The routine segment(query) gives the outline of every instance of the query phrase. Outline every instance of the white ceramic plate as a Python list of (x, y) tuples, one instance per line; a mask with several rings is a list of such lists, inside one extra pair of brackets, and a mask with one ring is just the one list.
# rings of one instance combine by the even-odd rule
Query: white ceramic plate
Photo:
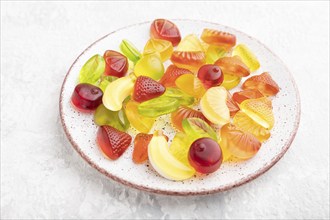
[[(271, 133), (271, 138), (264, 143), (256, 156), (249, 160), (237, 163), (224, 163), (218, 171), (209, 175), (178, 182), (168, 180), (158, 175), (149, 164), (137, 165), (132, 162), (132, 154), (133, 146), (129, 147), (125, 153), (116, 161), (105, 159), (101, 153), (96, 143), (97, 126), (93, 122), (93, 115), (77, 112), (70, 104), (71, 95), (76, 85), (79, 72), (83, 64), (94, 54), (103, 54), (105, 50), (110, 49), (119, 51), (119, 45), (122, 39), (128, 39), (141, 50), (149, 38), (149, 29), (151, 22), (146, 22), (125, 27), (111, 33), (96, 41), (84, 51), (71, 66), (63, 82), (60, 98), (60, 112), (63, 128), (70, 142), (80, 155), (92, 166), (105, 175), (117, 181), (135, 188), (158, 193), (173, 195), (185, 195), (208, 194), (226, 190), (245, 183), (259, 176), (273, 166), (286, 152), (294, 138), (298, 128), (300, 117), (300, 102), (297, 87), (290, 73), (281, 60), (259, 41), (235, 29), (218, 24), (203, 21), (183, 20), (173, 20), (180, 30), (182, 37), (192, 33), (200, 35), (204, 28), (211, 28), (229, 32), (236, 35), (238, 43), (245, 43), (256, 54), (261, 64), (261, 68), (252, 75), (268, 71), (281, 88), (277, 96), (272, 99), (275, 118), (275, 125)], [(156, 123), (153, 129), (162, 129), (172, 139), (175, 133), (169, 124), (169, 117), (163, 116)], [(127, 131), (132, 135), (137, 134), (132, 128)], [(230, 92), (236, 91), (239, 86)], [(169, 65), (169, 61), (164, 64)]]

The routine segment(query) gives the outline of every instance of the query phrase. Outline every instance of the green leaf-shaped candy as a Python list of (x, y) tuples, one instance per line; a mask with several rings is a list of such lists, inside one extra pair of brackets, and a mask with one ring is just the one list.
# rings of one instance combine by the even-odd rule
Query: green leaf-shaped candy
[(107, 125), (111, 126), (119, 130), (124, 131), (125, 131), (129, 128), (130, 124), (127, 118), (124, 110), (122, 109), (118, 111), (112, 111), (108, 109), (102, 104), (96, 109), (94, 116), (94, 122), (98, 125), (100, 126)]
[(162, 95), (158, 97), (141, 103), (138, 107), (138, 112), (142, 115), (148, 117), (156, 117), (167, 114), (173, 112), (178, 109), (179, 105), (180, 107), (180, 102), (175, 98), (167, 97)]
[(128, 40), (124, 39), (121, 43), (120, 45), (120, 49), (123, 54), (130, 60), (135, 63), (140, 59), (142, 55), (141, 54), (137, 48), (130, 42)]
[(95, 85), (98, 81), (103, 73), (104, 73), (105, 67), (105, 61), (103, 57), (103, 56), (97, 54), (90, 58), (83, 66), (80, 71), (79, 78), (79, 83), (87, 83)]
[(193, 139), (196, 139), (194, 140), (204, 137), (209, 137), (215, 140), (216, 141), (218, 141), (217, 135), (213, 128), (209, 126), (206, 122), (201, 119), (197, 118), (187, 118), (182, 121), (182, 126), (185, 133)]
[(179, 101), (180, 105), (188, 106), (193, 104), (194, 102), (194, 97), (190, 96), (187, 94), (176, 88), (168, 87), (165, 92), (163, 96), (174, 98), (175, 98)]

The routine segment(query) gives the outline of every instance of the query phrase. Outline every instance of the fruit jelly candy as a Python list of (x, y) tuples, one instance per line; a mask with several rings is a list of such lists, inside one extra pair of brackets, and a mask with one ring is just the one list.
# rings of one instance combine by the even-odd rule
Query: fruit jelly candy
[(264, 96), (271, 96), (275, 95), (279, 92), (279, 88), (278, 84), (274, 81), (268, 72), (261, 73), (263, 74), (253, 76), (249, 78), (244, 82), (242, 86), (243, 90), (252, 89), (260, 91)]
[(179, 133), (176, 133), (171, 143), (169, 150), (172, 155), (178, 160), (184, 164), (189, 167), (191, 166), (188, 160), (188, 153), (190, 146), (194, 140), (190, 139), (186, 134), (182, 132), (177, 132)]
[(79, 111), (86, 112), (90, 112), (96, 109), (102, 102), (102, 98), (103, 92), (97, 87), (93, 85), (86, 83), (79, 83), (75, 88), (71, 98), (71, 101), (74, 107)]
[(169, 59), (173, 51), (173, 48), (172, 43), (166, 40), (156, 39), (149, 39), (144, 48), (144, 52), (143, 53), (144, 55), (151, 54), (157, 52), (160, 54), (160, 59), (161, 57), (162, 62), (164, 62)]
[(189, 106), (193, 104), (195, 100), (194, 97), (191, 96), (187, 94), (176, 88), (167, 88), (164, 94), (162, 95), (164, 96), (177, 99), (180, 105), (185, 106)]
[(233, 100), (239, 104), (245, 100), (248, 99), (254, 99), (263, 97), (263, 94), (258, 91), (259, 90), (242, 90), (244, 91), (235, 92), (233, 95)]
[(250, 70), (252, 72), (253, 72), (260, 68), (260, 64), (257, 58), (247, 46), (243, 44), (240, 44), (236, 46), (232, 52), (233, 57), (234, 56), (238, 55)]
[(156, 81), (146, 76), (138, 76), (134, 86), (133, 92), (133, 96), (132, 97), (134, 101), (141, 102), (146, 101), (157, 97), (163, 94), (164, 93), (166, 88), (163, 85)]
[(186, 118), (182, 121), (182, 125), (183, 131), (187, 134), (189, 138), (195, 140), (202, 137), (209, 137), (215, 140), (216, 141), (218, 141), (218, 139), (217, 135), (211, 126), (207, 122), (201, 118), (192, 117), (190, 118)]
[(153, 134), (150, 134), (140, 133), (138, 134), (137, 134), (134, 140), (133, 158), (132, 156), (132, 158), (134, 163), (138, 164), (143, 163), (148, 159), (148, 145), (150, 142), (153, 136)]
[(155, 98), (141, 103), (138, 107), (138, 112), (142, 115), (148, 117), (156, 117), (170, 113), (176, 110), (180, 105), (179, 101), (175, 98), (168, 97), (164, 96), (162, 96)]
[(177, 51), (204, 51), (204, 48), (201, 42), (195, 34), (192, 34), (188, 35), (184, 38), (181, 41), (177, 47)]
[(212, 45), (211, 45), (207, 48), (206, 53), (206, 63), (209, 64), (213, 64), (220, 58), (224, 57), (227, 53), (228, 52), (224, 49), (223, 48)]
[(177, 87), (184, 92), (196, 98), (201, 98), (204, 94), (206, 90), (203, 84), (198, 78), (191, 74), (184, 74), (177, 78), (175, 82)]
[(120, 53), (116, 51), (111, 50), (107, 50), (104, 54), (104, 59), (106, 64), (104, 74), (118, 77), (123, 77), (126, 73), (128, 69), (128, 61), (126, 57)]
[(120, 49), (123, 54), (131, 61), (134, 63), (136, 63), (142, 56), (138, 49), (129, 41), (125, 39), (121, 41), (120, 48)]
[(118, 77), (112, 76), (103, 76), (102, 78), (101, 76), (101, 81), (99, 85), (99, 87), (104, 93), (106, 88), (106, 87), (112, 82), (118, 79)]
[(229, 74), (225, 74), (224, 72), (224, 80), (221, 85), (222, 86), (226, 88), (228, 90), (229, 90), (237, 86), (240, 82), (242, 77), (237, 76)]
[(79, 83), (86, 83), (93, 84), (95, 85), (99, 80), (102, 74), (104, 73), (105, 69), (105, 62), (104, 58), (100, 55), (97, 54), (90, 58), (83, 66), (80, 71), (79, 76)]
[(160, 80), (159, 82), (165, 86), (166, 87), (176, 87), (175, 82), (176, 79), (180, 76), (184, 74), (194, 74), (189, 70), (177, 67), (174, 65), (170, 65), (166, 70), (163, 76)]
[(164, 19), (155, 19), (152, 23), (150, 27), (150, 34), (151, 38), (160, 39), (166, 40), (171, 42), (174, 45), (172, 46), (177, 46), (178, 44), (181, 40), (181, 35), (179, 30), (177, 26), (172, 22), (168, 20)]
[(94, 120), (95, 124), (100, 125), (98, 126), (108, 125), (113, 127), (121, 131), (125, 131), (129, 128), (130, 124), (126, 116), (125, 111), (122, 110), (122, 109), (118, 111), (114, 111), (108, 110), (102, 103), (96, 110), (94, 114)]
[(205, 58), (206, 56), (204, 51), (174, 51), (171, 56), (171, 58), (170, 58), (173, 64), (180, 68), (188, 69), (189, 70), (193, 72), (197, 72), (197, 71), (200, 67), (206, 63), (206, 59)]
[(208, 28), (204, 29), (202, 33), (201, 38), (203, 41), (211, 45), (213, 45), (224, 48), (224, 49), (228, 50), (234, 46), (235, 46), (236, 42), (236, 36), (232, 34), (225, 32), (212, 29), (206, 29)]
[(219, 59), (215, 62), (215, 65), (217, 65), (220, 67), (224, 74), (229, 74), (240, 77), (245, 77), (249, 75), (250, 75), (250, 71), (248, 68), (241, 60), (238, 56), (233, 56), (235, 57), (223, 57)]
[(187, 118), (199, 118), (210, 124), (210, 123), (205, 116), (201, 112), (185, 106), (180, 106), (176, 111), (171, 113), (171, 121), (175, 128), (179, 130), (179, 131), (183, 131), (182, 125), (182, 121)]
[(143, 76), (141, 75), (147, 76), (155, 80), (158, 80), (163, 76), (164, 72), (164, 67), (162, 61), (161, 61), (159, 53), (151, 53), (153, 54), (148, 54), (142, 57), (136, 64), (134, 68), (134, 72), (136, 76)]

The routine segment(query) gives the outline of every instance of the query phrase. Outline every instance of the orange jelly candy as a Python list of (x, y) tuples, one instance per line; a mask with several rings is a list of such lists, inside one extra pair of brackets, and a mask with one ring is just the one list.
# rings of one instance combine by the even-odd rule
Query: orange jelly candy
[(206, 57), (205, 52), (201, 51), (174, 51), (171, 56), (171, 61), (178, 67), (191, 70), (192, 71), (197, 71), (200, 67), (206, 63)]
[(252, 157), (257, 153), (261, 146), (261, 143), (256, 137), (249, 133), (243, 131), (234, 125), (233, 125), (229, 123), (223, 126), (220, 131), (221, 137), (221, 139), (220, 146), (225, 148), (234, 156), (240, 159), (248, 159)]
[(148, 146), (153, 136), (153, 134), (150, 134), (141, 133), (137, 134), (134, 140), (133, 158), (133, 162), (139, 164), (145, 162), (148, 158)]
[(250, 75), (250, 71), (248, 67), (244, 64), (238, 56), (233, 56), (235, 57), (223, 57), (219, 59), (215, 62), (215, 65), (217, 65), (220, 67), (224, 74), (228, 74), (233, 75), (240, 77), (245, 77)]
[(248, 99), (254, 99), (263, 97), (263, 94), (261, 93), (257, 90), (246, 90), (242, 91), (236, 92), (233, 94), (233, 100), (239, 104), (245, 100)]
[(174, 46), (178, 45), (181, 40), (181, 37), (180, 32), (176, 25), (172, 22), (168, 20), (164, 19), (157, 19), (153, 21), (150, 28), (150, 33), (151, 37), (157, 39), (161, 39), (165, 40), (170, 41), (173, 45)]
[(201, 39), (205, 42), (209, 44), (224, 48), (225, 49), (227, 50), (233, 47), (236, 43), (236, 36), (232, 34), (225, 32), (220, 31), (211, 29), (204, 29), (201, 36)]
[(226, 104), (230, 112), (230, 116), (233, 117), (240, 109), (236, 102), (233, 99), (230, 93), (228, 91), (227, 93), (227, 97)]
[(254, 89), (260, 91), (263, 95), (267, 96), (271, 96), (275, 95), (279, 92), (279, 88), (278, 84), (274, 81), (268, 72), (265, 72), (259, 75), (253, 76), (248, 79), (243, 83), (242, 88), (245, 90), (250, 89)]
[(176, 128), (181, 131), (183, 131), (182, 125), (182, 121), (186, 118), (190, 118), (194, 117), (195, 118), (199, 118), (203, 120), (209, 124), (211, 124), (211, 122), (204, 116), (202, 112), (201, 112), (185, 106), (180, 106), (176, 111), (171, 113), (171, 120), (175, 128)]
[(178, 88), (189, 95), (190, 95), (196, 98), (201, 98), (204, 94), (206, 91), (202, 82), (196, 77), (192, 74), (186, 74), (182, 75), (176, 79), (175, 83)]
[(163, 76), (160, 80), (159, 83), (166, 87), (176, 87), (175, 82), (176, 79), (180, 76), (184, 74), (192, 74), (192, 72), (186, 69), (181, 68), (177, 67), (174, 65), (170, 65), (166, 70)]

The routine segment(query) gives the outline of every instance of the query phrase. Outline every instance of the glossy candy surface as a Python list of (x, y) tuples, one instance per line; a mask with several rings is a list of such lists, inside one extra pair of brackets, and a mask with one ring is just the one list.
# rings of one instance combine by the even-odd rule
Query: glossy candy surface
[(178, 44), (181, 40), (181, 35), (179, 30), (177, 26), (172, 22), (168, 20), (164, 19), (157, 19), (153, 21), (150, 28), (150, 34), (151, 38), (160, 39), (166, 40), (171, 42), (173, 45), (174, 46), (178, 45)]
[(243, 83), (242, 87), (244, 90), (251, 89), (257, 90), (261, 92), (264, 96), (271, 96), (275, 95), (279, 92), (279, 88), (278, 84), (274, 81), (268, 72), (265, 72), (259, 75), (253, 76), (248, 79)]
[(141, 103), (138, 107), (138, 112), (142, 115), (148, 117), (156, 117), (167, 114), (173, 112), (178, 109), (179, 105), (180, 107), (180, 102), (175, 98), (168, 97), (164, 96), (160, 96), (160, 97), (155, 98)]
[(138, 112), (138, 109), (139, 103), (136, 102), (132, 100), (131, 100), (127, 102), (124, 108), (125, 108), (126, 115), (129, 121), (134, 128), (140, 132), (144, 133), (148, 133), (153, 126), (155, 122), (156, 118), (150, 117), (146, 117), (142, 115)]
[(238, 158), (243, 159), (248, 159), (252, 157), (257, 153), (261, 146), (261, 142), (255, 137), (251, 134), (243, 131), (233, 125), (228, 123), (222, 127), (220, 132), (221, 134), (221, 141), (220, 145), (229, 150), (232, 155)]
[(224, 77), (221, 70), (219, 66), (210, 64), (206, 64), (208, 65), (203, 65), (198, 71), (197, 77), (200, 79), (206, 89), (216, 86), (221, 85), (224, 79)]
[(158, 130), (153, 136), (148, 146), (148, 157), (151, 164), (154, 169), (162, 176), (168, 179), (173, 180), (182, 180), (187, 179), (191, 177), (195, 174), (195, 170), (190, 166), (186, 165), (171, 154), (165, 137)]
[(151, 134), (140, 133), (135, 136), (134, 142), (133, 157), (132, 155), (133, 162), (138, 164), (143, 163), (148, 159), (148, 146), (153, 136), (152, 134)]
[(191, 166), (195, 168), (197, 172), (204, 173), (204, 174), (211, 173), (212, 173), (219, 169), (223, 159), (221, 149), (218, 143), (212, 139), (210, 138), (200, 138), (193, 142), (189, 150), (188, 157)]
[(247, 99), (254, 99), (263, 97), (263, 94), (261, 93), (257, 90), (242, 90), (244, 91), (235, 92), (233, 95), (233, 100), (238, 103), (240, 104), (242, 102)]
[(82, 83), (96, 84), (104, 72), (105, 68), (105, 62), (104, 58), (100, 55), (95, 55), (89, 59), (83, 66), (80, 71), (79, 76), (79, 82)]
[(108, 85), (109, 84), (114, 81), (118, 79), (118, 77), (112, 76), (103, 76), (102, 78), (101, 76), (101, 81), (99, 85), (99, 87), (104, 93), (105, 91), (105, 90)]
[(190, 146), (194, 140), (190, 138), (186, 134), (182, 132), (178, 132), (174, 137), (170, 146), (169, 152), (178, 160), (184, 164), (188, 167), (192, 167), (191, 166), (188, 160), (188, 153)]
[(98, 129), (97, 136), (97, 142), (101, 150), (106, 157), (112, 160), (115, 160), (119, 158), (126, 150), (130, 144), (132, 140), (132, 137), (126, 133), (118, 130), (110, 126), (102, 126)]
[(134, 86), (132, 99), (138, 102), (143, 102), (157, 97), (161, 95), (165, 92), (165, 88), (163, 85), (156, 81), (148, 77), (144, 76), (139, 76), (137, 78)]
[(198, 78), (191, 74), (184, 74), (176, 79), (175, 83), (178, 88), (189, 95), (190, 95), (196, 98), (201, 98), (204, 94), (206, 90), (203, 84)]
[(224, 80), (221, 85), (222, 86), (226, 88), (228, 90), (229, 90), (237, 86), (240, 82), (242, 77), (237, 76), (229, 74), (225, 74), (224, 72), (223, 76), (224, 74)]
[(170, 65), (166, 70), (163, 76), (160, 80), (159, 82), (165, 86), (166, 87), (176, 87), (175, 82), (176, 79), (180, 76), (184, 74), (194, 74), (189, 70), (177, 67), (174, 65)]
[(112, 111), (108, 109), (102, 104), (100, 105), (99, 105), (94, 114), (94, 122), (99, 126), (108, 125), (113, 127), (121, 131), (125, 131), (129, 128), (130, 124), (126, 116), (125, 111), (122, 110), (118, 111)]
[(203, 30), (201, 37), (202, 40), (207, 43), (213, 45), (224, 48), (224, 49), (228, 50), (236, 44), (236, 36), (232, 34), (225, 32), (220, 31), (212, 29), (207, 29), (207, 28)]
[(88, 112), (95, 110), (101, 103), (102, 105), (102, 98), (103, 92), (97, 87), (93, 85), (86, 83), (81, 83), (76, 86), (72, 95), (71, 100), (72, 103), (79, 111)]
[(116, 51), (111, 50), (107, 50), (104, 54), (104, 59), (106, 64), (104, 74), (107, 75), (119, 77), (123, 77), (126, 73), (128, 69), (128, 61), (126, 57), (120, 53)]
[(182, 121), (187, 118), (199, 118), (209, 123), (210, 123), (202, 113), (203, 112), (201, 112), (185, 106), (180, 106), (176, 111), (171, 113), (171, 121), (174, 127), (180, 131), (183, 131), (182, 125)]
[(207, 137), (211, 138), (216, 141), (218, 141), (218, 138), (214, 130), (206, 121), (201, 119), (201, 118), (192, 117), (190, 118), (186, 118), (182, 121), (182, 125), (184, 133), (188, 135), (190, 139), (195, 140), (202, 137)]
[(125, 76), (118, 79), (110, 83), (106, 88), (102, 100), (105, 107), (110, 110), (115, 111), (119, 111), (122, 107), (123, 102), (131, 93), (133, 89), (136, 78), (135, 78), (134, 74), (130, 74), (132, 75)]
[(169, 59), (173, 51), (173, 47), (171, 42), (166, 40), (156, 39), (149, 39), (146, 44), (144, 48), (143, 54), (145, 55), (150, 54), (157, 52), (159, 53), (161, 58), (162, 62), (164, 62)]
[(220, 67), (224, 74), (228, 74), (240, 77), (245, 77), (249, 75), (250, 75), (250, 71), (248, 68), (241, 60), (238, 56), (233, 56), (235, 57), (223, 57), (219, 59), (215, 62), (215, 65), (217, 65)]
[(123, 54), (131, 61), (134, 63), (136, 63), (142, 56), (138, 49), (129, 41), (125, 39), (121, 41), (120, 48), (120, 49)]
[(224, 49), (220, 47), (212, 45), (211, 45), (207, 48), (206, 53), (206, 63), (208, 64), (212, 64), (220, 58), (224, 57), (226, 55), (227, 51)]
[(187, 69), (192, 71), (195, 72), (203, 65), (205, 64), (206, 60), (206, 56), (204, 51), (174, 51), (171, 56), (171, 58), (170, 58), (174, 65), (178, 66), (176, 67)]
[(227, 97), (226, 104), (230, 112), (230, 116), (233, 117), (240, 109), (236, 102), (233, 99), (230, 93), (228, 91), (227, 93)]
[(246, 132), (248, 132), (254, 135), (259, 141), (263, 142), (270, 138), (270, 130), (265, 128), (259, 124), (242, 111), (240, 111), (236, 113), (233, 120), (233, 124), (240, 129)]
[(222, 125), (228, 123), (230, 119), (230, 112), (226, 103), (227, 101), (227, 91), (224, 87), (220, 86), (216, 87), (213, 87), (207, 90), (200, 102), (201, 109), (204, 115), (207, 119), (213, 123), (220, 125)]
[(257, 123), (267, 129), (271, 129), (274, 125), (274, 116), (272, 110), (272, 105), (271, 101), (267, 98), (265, 97), (261, 97), (263, 98), (253, 99), (248, 99), (244, 101), (239, 105), (241, 110)]
[(194, 34), (190, 34), (183, 38), (177, 47), (177, 51), (204, 51), (204, 48), (201, 42), (198, 37)]
[(163, 96), (177, 99), (180, 105), (184, 106), (188, 106), (193, 104), (195, 100), (194, 97), (190, 96), (187, 94), (176, 88), (167, 88)]
[(148, 54), (142, 57), (136, 64), (134, 68), (134, 72), (136, 76), (147, 76), (155, 80), (158, 80), (163, 76), (164, 72), (164, 67), (162, 61), (161, 61), (159, 53), (155, 53), (151, 54)]
[(246, 45), (242, 44), (239, 44), (233, 49), (232, 54), (234, 56), (238, 55), (241, 59), (250, 70), (252, 72), (256, 71), (260, 66), (260, 64), (257, 58), (253, 53)]

